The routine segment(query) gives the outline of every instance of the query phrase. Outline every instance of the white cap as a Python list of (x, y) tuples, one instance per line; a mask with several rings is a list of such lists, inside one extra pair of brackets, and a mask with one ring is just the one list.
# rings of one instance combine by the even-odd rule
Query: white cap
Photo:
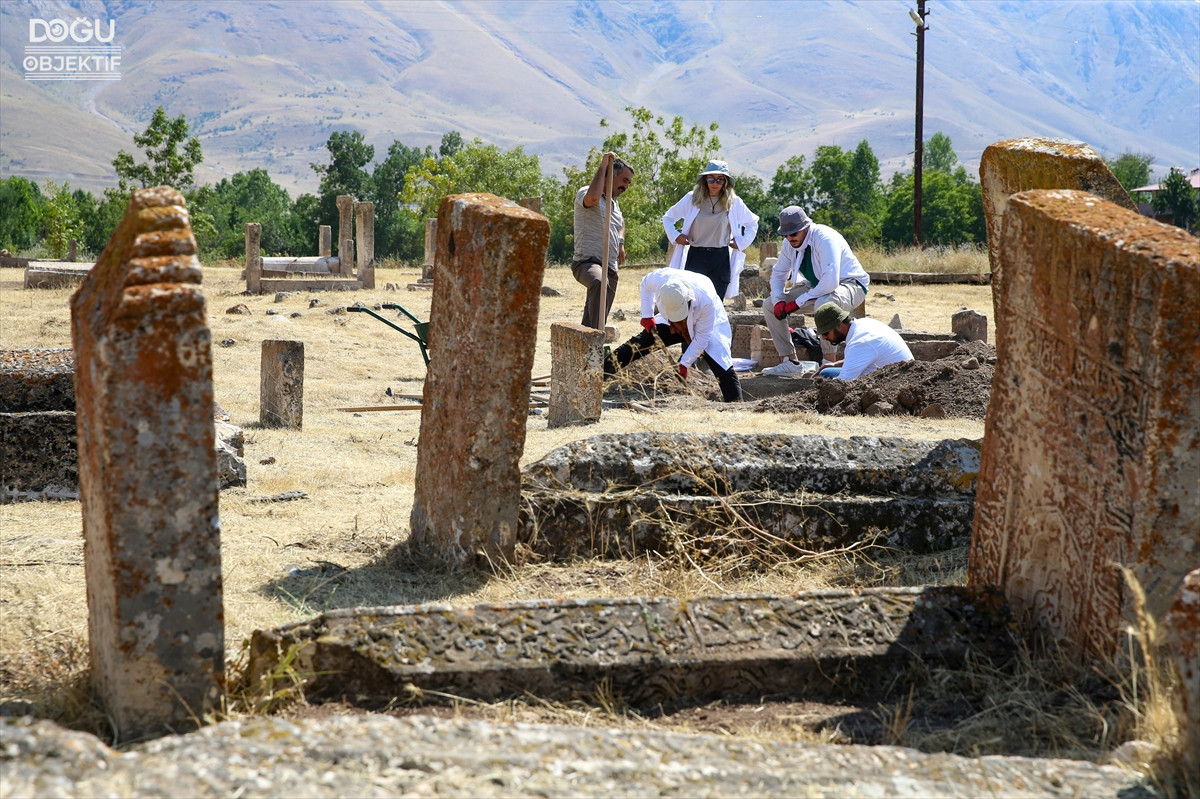
[(689, 304), (694, 298), (693, 288), (683, 280), (676, 278), (671, 278), (666, 281), (660, 290), (656, 303), (668, 322), (677, 322), (687, 318), (689, 311)]

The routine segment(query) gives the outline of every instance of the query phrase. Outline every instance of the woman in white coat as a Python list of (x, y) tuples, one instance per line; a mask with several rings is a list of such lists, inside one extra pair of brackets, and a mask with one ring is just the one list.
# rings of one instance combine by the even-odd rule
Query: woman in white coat
[[(699, 273), (710, 278), (719, 298), (730, 299), (739, 294), (739, 277), (744, 265), (746, 247), (754, 240), (758, 227), (758, 218), (735, 193), (732, 176), (725, 161), (712, 160), (702, 171), (693, 190), (682, 198), (662, 216), (666, 237), (677, 244), (668, 267)], [(675, 227), (682, 219), (682, 229)]]

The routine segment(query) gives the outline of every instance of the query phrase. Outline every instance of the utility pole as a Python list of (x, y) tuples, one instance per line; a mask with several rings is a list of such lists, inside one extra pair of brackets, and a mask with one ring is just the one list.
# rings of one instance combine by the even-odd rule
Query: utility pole
[(927, 28), (925, 21), (927, 13), (925, 0), (918, 0), (918, 10), (909, 12), (916, 25), (916, 88), (914, 170), (914, 195), (913, 199), (914, 219), (914, 243), (918, 248), (922, 246), (921, 236), (922, 224), (921, 217), (922, 195), (923, 139), (923, 77), (924, 55), (924, 35)]

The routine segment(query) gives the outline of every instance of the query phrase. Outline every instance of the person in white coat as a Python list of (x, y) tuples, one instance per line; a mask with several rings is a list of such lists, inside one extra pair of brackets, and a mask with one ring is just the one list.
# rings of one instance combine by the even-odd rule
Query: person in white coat
[[(770, 296), (763, 304), (764, 322), (769, 330), (777, 352), (783, 359), (779, 365), (762, 370), (764, 374), (778, 376), (799, 376), (806, 373), (799, 363), (785, 317), (792, 312), (811, 313), (830, 301), (850, 313), (865, 301), (870, 279), (843, 236), (831, 227), (814, 223), (799, 206), (788, 206), (780, 212), (779, 234), (786, 239), (770, 277)], [(788, 280), (792, 284), (790, 289), (784, 289)]]
[[(677, 244), (668, 267), (704, 274), (712, 281), (717, 297), (730, 300), (739, 293), (739, 277), (744, 268), (745, 250), (753, 241), (757, 232), (759, 219), (736, 194), (727, 162), (712, 159), (700, 174), (693, 190), (682, 198), (663, 215), (662, 219), (667, 238)], [(682, 228), (676, 227), (682, 219)]]
[(603, 365), (606, 375), (612, 374), (657, 348), (656, 337), (665, 345), (681, 344), (683, 349), (678, 368), (679, 377), (686, 380), (689, 368), (700, 358), (704, 359), (717, 379), (725, 402), (737, 402), (742, 400), (741, 384), (733, 368), (731, 352), (732, 336), (730, 324), (722, 303), (708, 278), (703, 275), (667, 267), (649, 272), (641, 282), (641, 332), (616, 349)]

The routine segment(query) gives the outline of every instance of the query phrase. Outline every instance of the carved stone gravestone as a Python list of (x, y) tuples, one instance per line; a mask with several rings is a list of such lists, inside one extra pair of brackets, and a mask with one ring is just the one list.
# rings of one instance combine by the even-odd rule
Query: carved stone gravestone
[(1075, 650), (1112, 651), (1129, 599), (1116, 563), (1131, 567), (1146, 590), (1149, 612), (1160, 618), (1200, 554), (1200, 370), (1200, 241), (1189, 235), (1082, 191), (1042, 191), (1017, 193), (1008, 200), (998, 254), (1009, 275), (997, 288), (1003, 292), (996, 328), (997, 364), (987, 418), (969, 570), (970, 583), (1000, 586), (1016, 609)]
[(182, 195), (167, 186), (135, 191), (125, 214), (102, 256), (71, 300), (80, 483), (93, 681), (121, 740), (190, 727), (219, 707), (224, 685), (224, 650), (217, 469), (214, 445), (211, 335), (207, 325), (196, 246)]
[(425, 385), (411, 526), (413, 543), (450, 563), (465, 564), (479, 557), (510, 558), (514, 552), (521, 484), (519, 461), (524, 445), (541, 284), (550, 232), (547, 218), (491, 194), (463, 194), (443, 197), (437, 223), (437, 264), (440, 273), (432, 299), (429, 335), (430, 363)]

